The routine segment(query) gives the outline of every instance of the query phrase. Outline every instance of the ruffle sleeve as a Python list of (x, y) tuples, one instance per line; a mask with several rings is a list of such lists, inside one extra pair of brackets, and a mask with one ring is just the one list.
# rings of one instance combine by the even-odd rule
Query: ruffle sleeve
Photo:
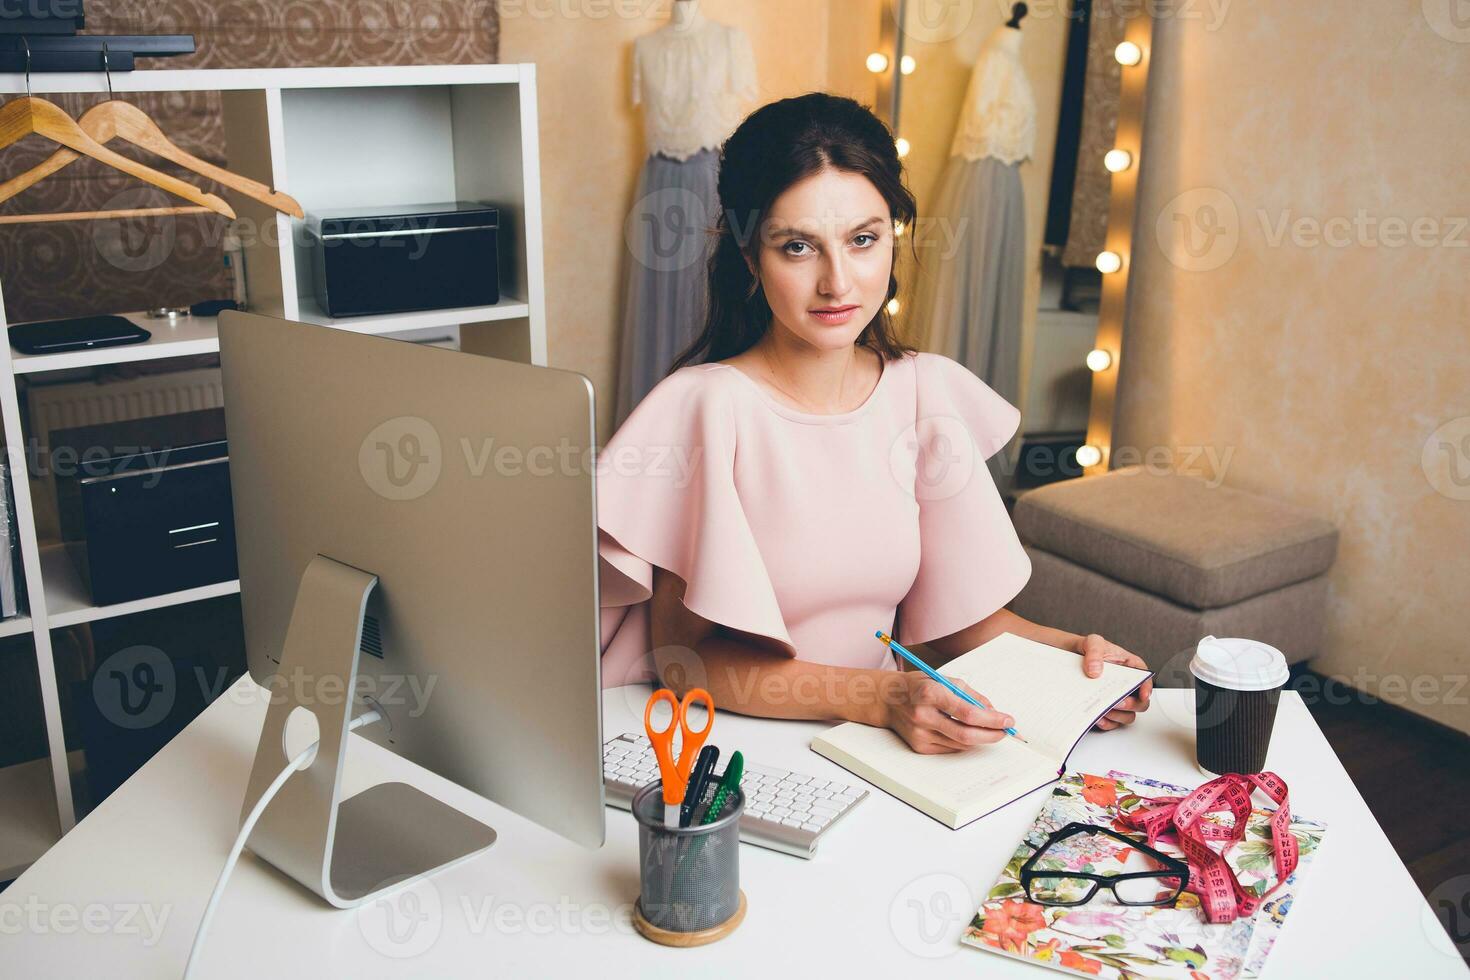
[(920, 354), (916, 363), (917, 411), (914, 435), (917, 450), (914, 493), (919, 503), (920, 568), (898, 611), (898, 637), (902, 643), (922, 643), (957, 632), (991, 615), (1017, 595), (1030, 577), (1031, 565), (985, 462), (1008, 442), (1019, 426), (1020, 412), (963, 366), (938, 354)]
[(603, 686), (615, 686), (653, 678), (649, 609), (654, 565), (674, 572), (686, 583), (684, 605), (707, 621), (774, 641), (789, 656), (796, 656), (770, 577), (738, 495), (734, 475), (736, 428), (733, 405), (719, 375), (693, 367), (674, 372), (644, 397), (597, 459), (597, 490)]

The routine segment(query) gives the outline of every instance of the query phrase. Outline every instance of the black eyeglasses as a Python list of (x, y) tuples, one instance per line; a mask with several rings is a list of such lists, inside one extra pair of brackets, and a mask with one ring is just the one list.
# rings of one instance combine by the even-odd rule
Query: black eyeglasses
[[(1105, 827), (1073, 822), (1051, 834), (1047, 841), (1021, 866), (1020, 881), (1029, 901), (1046, 906), (1074, 906), (1084, 904), (1092, 899), (1101, 885), (1109, 888), (1119, 904), (1131, 906), (1165, 906), (1175, 902), (1190, 880), (1188, 864), (1145, 844)], [(1125, 844), (1159, 863), (1159, 869), (1103, 875), (1088, 872), (1036, 869), (1036, 865), (1047, 851), (1062, 841), (1084, 833), (1105, 835)]]

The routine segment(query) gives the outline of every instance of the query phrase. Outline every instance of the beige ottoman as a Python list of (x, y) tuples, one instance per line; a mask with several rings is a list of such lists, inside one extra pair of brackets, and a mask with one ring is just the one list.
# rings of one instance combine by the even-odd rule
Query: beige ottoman
[(1099, 476), (1049, 485), (1021, 495), (1012, 516), (1033, 564), (1032, 578), (1009, 607), (1028, 620), (1078, 633), (1099, 633), (1144, 658), (1165, 686), (1187, 686), (1186, 653), (1205, 635), (1251, 637), (1278, 647), (1292, 664), (1317, 655), (1323, 634), (1327, 588), (1326, 573), (1336, 556), (1337, 530), (1330, 522), (1267, 498), (1184, 475), (1130, 466)]

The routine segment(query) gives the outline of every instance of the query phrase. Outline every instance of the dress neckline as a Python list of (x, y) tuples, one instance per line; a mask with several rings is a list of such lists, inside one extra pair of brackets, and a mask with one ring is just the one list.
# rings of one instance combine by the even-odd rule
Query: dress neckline
[(788, 419), (806, 424), (826, 425), (841, 424), (856, 420), (866, 413), (878, 400), (892, 372), (891, 364), (880, 354), (880, 375), (868, 396), (859, 406), (846, 412), (830, 414), (806, 412), (792, 407), (774, 397), (763, 385), (734, 365), (718, 362), (706, 366), (728, 369), (750, 386), (767, 406), (777, 414)]

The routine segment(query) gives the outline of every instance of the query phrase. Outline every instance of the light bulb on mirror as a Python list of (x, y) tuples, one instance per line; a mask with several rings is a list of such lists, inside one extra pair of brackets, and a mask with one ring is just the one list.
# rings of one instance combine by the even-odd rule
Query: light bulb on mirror
[(1128, 169), (1132, 163), (1132, 156), (1129, 151), (1121, 149), (1114, 149), (1107, 152), (1104, 157), (1104, 165), (1106, 170), (1115, 174)]
[(903, 55), (900, 62), (900, 68), (903, 75), (910, 75), (916, 70), (916, 61), (914, 57), (910, 55)]
[(1086, 468), (1098, 465), (1102, 459), (1102, 453), (1100, 448), (1094, 445), (1088, 444), (1079, 448), (1076, 453), (1076, 460), (1079, 465)]
[(901, 308), (900, 300), (896, 297), (887, 302), (886, 309), (890, 316), (897, 315)]
[(897, 154), (901, 159), (906, 157), (910, 153), (911, 145), (907, 139), (900, 137), (895, 140)]
[(1142, 50), (1136, 43), (1129, 41), (1122, 41), (1115, 49), (1114, 55), (1117, 62), (1126, 67), (1137, 66), (1142, 60)]
[(1095, 263), (1097, 270), (1105, 275), (1116, 273), (1122, 268), (1123, 261), (1121, 256), (1117, 253), (1112, 251), (1103, 251), (1098, 254)]
[(1098, 348), (1091, 351), (1086, 357), (1086, 364), (1088, 368), (1094, 372), (1101, 372), (1111, 366), (1112, 362), (1112, 355), (1106, 350)]
[(894, 221), (894, 231), (895, 237), (902, 237), (906, 230), (905, 224), (901, 221)]
[(880, 74), (886, 71), (889, 65), (889, 61), (888, 56), (881, 52), (873, 52), (867, 56), (866, 63), (866, 67), (871, 73)]

